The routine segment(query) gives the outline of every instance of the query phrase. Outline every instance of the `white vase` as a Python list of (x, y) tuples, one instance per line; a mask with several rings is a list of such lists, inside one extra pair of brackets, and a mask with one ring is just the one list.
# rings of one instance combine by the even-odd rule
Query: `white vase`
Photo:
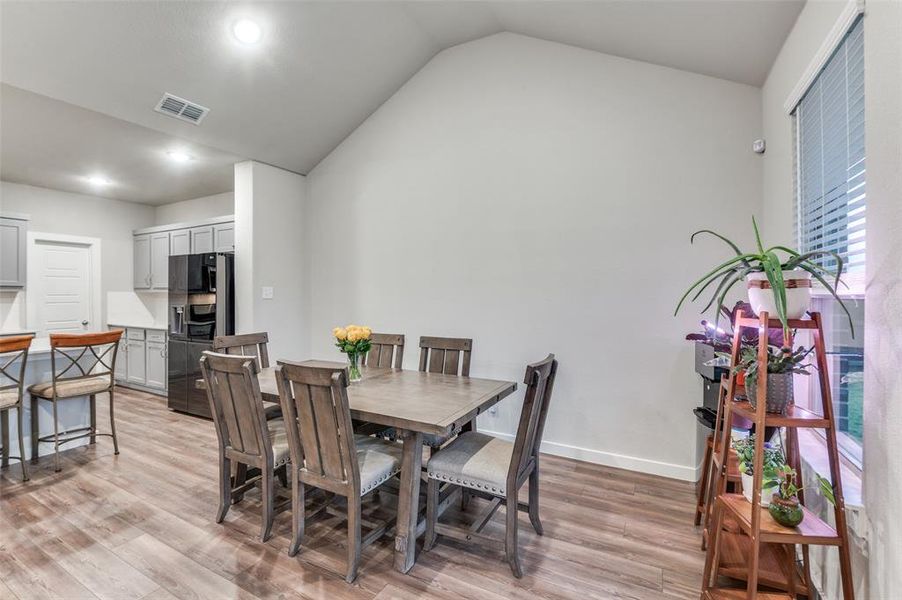
[[(811, 289), (811, 274), (803, 270), (784, 270), (782, 273), (786, 287), (787, 319), (800, 319), (804, 317), (810, 306)], [(777, 319), (778, 315), (773, 291), (764, 272), (753, 272), (746, 276), (748, 301), (757, 316), (763, 311), (767, 312), (770, 318)]]
[[(742, 492), (746, 499), (751, 503), (752, 501), (752, 492), (754, 480), (753, 476), (745, 473), (741, 473)], [(770, 493), (762, 489), (761, 498), (761, 507), (767, 507), (770, 503)], [(764, 483), (762, 479), (762, 487)]]

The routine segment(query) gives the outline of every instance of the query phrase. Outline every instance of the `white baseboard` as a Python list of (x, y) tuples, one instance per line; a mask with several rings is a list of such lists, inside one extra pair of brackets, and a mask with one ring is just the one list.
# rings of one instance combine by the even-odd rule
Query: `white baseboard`
[[(542, 452), (549, 454), (602, 465), (672, 478), (681, 480), (694, 482), (698, 480), (699, 467), (682, 465), (647, 459), (553, 442), (543, 441), (541, 447)], [(514, 435), (481, 429), (480, 432), (513, 442)]]

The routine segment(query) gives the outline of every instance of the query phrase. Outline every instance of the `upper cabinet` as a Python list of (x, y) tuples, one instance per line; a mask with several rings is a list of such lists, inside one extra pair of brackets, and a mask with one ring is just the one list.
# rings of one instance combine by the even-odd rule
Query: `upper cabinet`
[(170, 249), (170, 255), (175, 256), (187, 254), (191, 254), (190, 245), (190, 231), (187, 229), (183, 229), (170, 232), (170, 238), (171, 242)]
[(28, 226), (28, 221), (26, 217), (9, 217), (0, 217), (0, 288), (5, 287), (22, 288), (26, 283), (26, 241)]
[(234, 222), (219, 224), (213, 226), (214, 248), (214, 252), (233, 252), (235, 239), (234, 234)]
[[(234, 252), (234, 222), (230, 216), (218, 219), (212, 219), (202, 222), (153, 227), (134, 232), (134, 290), (168, 290), (168, 256), (216, 252)], [(2, 261), (5, 267), (7, 251), (4, 244)]]
[(213, 226), (205, 226), (203, 227), (195, 227), (190, 229), (191, 247), (191, 254), (206, 253), (214, 252), (213, 235)]

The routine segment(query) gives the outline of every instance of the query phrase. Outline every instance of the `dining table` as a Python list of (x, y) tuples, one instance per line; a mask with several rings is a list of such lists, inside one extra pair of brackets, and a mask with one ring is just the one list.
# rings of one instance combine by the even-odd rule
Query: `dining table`
[[(360, 368), (362, 379), (349, 385), (347, 392), (351, 416), (353, 420), (394, 428), (402, 445), (402, 456), (395, 541), (394, 567), (405, 574), (415, 565), (417, 533), (420, 529), (420, 490), (424, 434), (455, 435), (471, 428), (477, 416), (517, 389), (517, 382), (382, 367), (364, 366)], [(274, 366), (260, 369), (257, 377), (262, 398), (265, 404), (280, 403)], [(342, 368), (347, 364), (332, 361), (308, 360), (296, 364), (315, 367)], [(198, 387), (203, 387), (203, 380), (198, 380)]]

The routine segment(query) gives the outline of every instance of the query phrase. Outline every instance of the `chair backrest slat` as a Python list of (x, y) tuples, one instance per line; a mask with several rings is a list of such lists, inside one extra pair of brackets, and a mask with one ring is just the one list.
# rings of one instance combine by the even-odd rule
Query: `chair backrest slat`
[(405, 342), (405, 336), (402, 334), (392, 334), (372, 333), (370, 338), (371, 344), (371, 349), (363, 358), (362, 365), (386, 368), (394, 367), (398, 369), (402, 368), (403, 360), (403, 353)]
[(302, 481), (317, 483), (326, 480), (335, 487), (346, 490), (349, 496), (359, 495), (360, 483), (355, 444), (347, 396), (347, 373), (343, 365), (338, 364), (334, 367), (311, 367), (285, 361), (277, 361), (276, 375), (288, 436), (290, 450), (294, 464), (303, 465), (298, 472)]
[(215, 337), (213, 343), (213, 350), (217, 352), (232, 355), (252, 356), (256, 358), (258, 368), (262, 369), (270, 366), (267, 347), (268, 341), (268, 332), (259, 332), (255, 333)]
[(240, 453), (243, 462), (256, 460), (258, 464), (272, 466), (272, 448), (263, 408), (263, 403), (257, 379), (258, 367), (254, 356), (237, 356), (205, 351), (200, 361), (221, 450), (231, 457), (232, 453)]
[[(11, 336), (0, 338), (0, 390), (18, 388), (21, 397), (28, 352), (34, 335), (22, 335), (20, 336)], [(2, 383), (5, 379), (9, 383)]]
[(527, 366), (524, 382), (527, 386), (513, 449), (508, 475), (508, 484), (514, 486), (518, 483), (519, 476), (538, 452), (541, 444), (548, 407), (551, 397), (558, 364), (552, 353), (544, 360)]
[(419, 370), (423, 372), (452, 374), (453, 375), (469, 376), (470, 362), (472, 347), (472, 339), (466, 338), (449, 338), (429, 336), (422, 336), (419, 343), (420, 353)]

